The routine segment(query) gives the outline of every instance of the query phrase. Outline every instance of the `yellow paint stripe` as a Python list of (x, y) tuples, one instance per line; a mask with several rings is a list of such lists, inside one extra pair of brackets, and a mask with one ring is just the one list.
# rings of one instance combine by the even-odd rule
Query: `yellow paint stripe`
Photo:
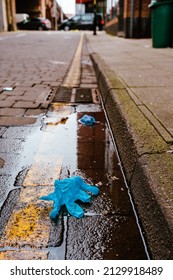
[(54, 180), (58, 178), (59, 178), (60, 173), (63, 159), (62, 155), (57, 156), (59, 155), (54, 156), (45, 154), (47, 155), (38, 155), (34, 158), (34, 162), (27, 174), (23, 183), (23, 186), (27, 187), (28, 186), (50, 186), (54, 185)]
[[(48, 246), (51, 224), (51, 220), (49, 216), (53, 202), (52, 203), (40, 200), (38, 198), (53, 191), (54, 182), (60, 175), (63, 160), (64, 156), (59, 152), (58, 152), (56, 140), (58, 136), (58, 129), (55, 125), (52, 130), (48, 129), (48, 133), (45, 132), (37, 151), (37, 155), (33, 159), (33, 163), (27, 174), (23, 183), (24, 188), (21, 188), (19, 200), (15, 207), (7, 224), (1, 237), (0, 243), (0, 247), (4, 247), (18, 248), (13, 253), (9, 250), (0, 253), (0, 259), (46, 259), (47, 253), (39, 254), (39, 252), (34, 255), (36, 248), (47, 248)], [(18, 249), (26, 247), (26, 246), (30, 248), (28, 254)], [(61, 113), (65, 113), (63, 109)], [(57, 109), (59, 113), (58, 107)]]
[(65, 80), (63, 84), (64, 87), (74, 87), (78, 86), (80, 81), (81, 67), (81, 58), (83, 42), (84, 35), (82, 32), (79, 44), (76, 52), (71, 65), (69, 71)]
[(40, 248), (44, 247), (44, 248), (48, 246), (49, 236), (51, 225), (51, 221), (49, 215), (51, 209), (50, 202), (49, 205), (44, 201), (39, 200), (39, 196), (46, 195), (53, 190), (51, 187), (43, 187), (45, 188), (38, 187), (26, 188), (21, 190), (20, 197), (19, 201), (15, 207), (11, 216), (7, 224), (0, 241), (0, 246), (3, 247), (7, 247), (7, 246), (20, 248), (26, 246), (33, 248)]

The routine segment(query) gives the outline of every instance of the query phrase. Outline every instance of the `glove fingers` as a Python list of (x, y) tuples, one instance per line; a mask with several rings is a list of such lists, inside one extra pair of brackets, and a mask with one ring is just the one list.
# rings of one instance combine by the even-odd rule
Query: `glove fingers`
[(80, 192), (78, 194), (78, 199), (82, 201), (83, 202), (90, 202), (91, 200), (91, 196), (85, 192), (80, 190)]
[(81, 218), (84, 214), (84, 212), (82, 208), (74, 202), (73, 204), (67, 204), (66, 206), (68, 211), (71, 215), (76, 217), (77, 218)]
[(55, 219), (56, 217), (59, 213), (60, 208), (60, 204), (56, 203), (55, 205), (54, 203), (54, 208), (53, 209), (50, 213), (50, 217), (51, 219)]

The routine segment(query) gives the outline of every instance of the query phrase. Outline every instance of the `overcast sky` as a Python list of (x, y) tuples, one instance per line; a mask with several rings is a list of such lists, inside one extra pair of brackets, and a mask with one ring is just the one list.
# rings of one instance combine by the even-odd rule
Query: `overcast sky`
[(69, 14), (75, 14), (75, 2), (77, 1), (73, 0), (56, 0), (58, 3), (62, 8), (64, 13)]

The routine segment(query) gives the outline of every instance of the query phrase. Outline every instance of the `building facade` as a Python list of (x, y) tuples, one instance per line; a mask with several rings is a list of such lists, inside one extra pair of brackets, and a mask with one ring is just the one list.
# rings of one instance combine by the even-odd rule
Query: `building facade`
[(20, 0), (16, 0), (16, 12), (19, 13), (26, 13), (31, 17), (41, 17), (46, 18), (50, 20), (52, 24), (52, 29), (57, 29), (57, 26), (60, 21), (61, 21), (61, 17), (63, 17), (63, 19), (67, 18), (65, 14), (64, 14), (56, 0), (24, 0), (26, 1)]
[(151, 2), (151, 0), (119, 0), (115, 7), (114, 6), (115, 12), (115, 17), (110, 19), (107, 23), (106, 26), (106, 30), (107, 32), (112, 34), (113, 35), (121, 36), (127, 38), (147, 38), (151, 37), (151, 12), (148, 6)]
[(24, 0), (26, 1), (20, 0), (16, 0), (16, 12), (19, 13), (24, 13), (29, 14), (30, 17), (46, 17), (46, 6), (51, 7), (52, 5), (53, 0)]
[(0, 31), (12, 31), (16, 30), (15, 16), (16, 10), (15, 4), (15, 0), (0, 0)]
[(1, 0), (0, 3), (0, 32), (4, 30), (7, 30), (7, 24), (6, 17), (7, 19), (6, 10), (6, 5), (5, 0)]
[[(107, 0), (76, 0), (76, 12), (78, 13), (80, 11), (83, 13), (92, 13), (94, 10), (94, 5), (96, 5), (96, 12), (98, 13), (102, 13), (103, 15), (103, 17), (106, 13)], [(80, 10), (80, 5), (84, 7), (82, 8)], [(77, 8), (78, 6), (79, 8)]]

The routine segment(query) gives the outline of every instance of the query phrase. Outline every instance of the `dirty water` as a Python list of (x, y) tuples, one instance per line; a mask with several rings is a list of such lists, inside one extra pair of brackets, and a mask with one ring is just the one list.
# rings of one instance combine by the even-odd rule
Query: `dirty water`
[[(6, 231), (2, 234), (1, 247), (1, 251), (10, 250), (14, 252), (22, 248), (26, 248), (29, 252), (34, 248), (38, 253), (40, 249), (45, 252), (49, 259), (85, 260), (98, 259), (148, 259), (148, 254), (145, 242), (142, 235), (128, 190), (121, 171), (120, 164), (116, 154), (115, 149), (103, 110), (99, 104), (52, 103), (46, 115), (41, 117), (41, 125), (32, 128), (25, 139), (19, 166), (23, 168), (16, 178), (14, 187), (20, 189), (20, 198), (13, 210), (22, 212), (27, 203), (31, 205), (35, 203), (36, 207), (43, 216), (50, 210), (51, 204), (39, 200), (39, 196), (48, 194), (48, 189), (52, 190), (54, 184), (54, 180), (79, 175), (89, 184), (95, 185), (99, 187), (100, 193), (97, 197), (93, 197), (90, 203), (77, 202), (85, 211), (84, 217), (80, 219), (70, 216), (64, 207), (61, 211), (57, 221), (51, 221), (48, 216), (44, 221), (39, 220), (31, 233), (32, 241), (22, 231), (22, 238), (17, 236), (13, 237), (13, 228), (10, 228), (10, 236)], [(78, 121), (86, 114), (95, 118), (96, 122), (92, 127), (86, 126)], [(13, 227), (16, 228), (17, 224), (13, 221)], [(33, 239), (36, 233), (37, 242)], [(44, 233), (42, 237), (42, 230)]]

